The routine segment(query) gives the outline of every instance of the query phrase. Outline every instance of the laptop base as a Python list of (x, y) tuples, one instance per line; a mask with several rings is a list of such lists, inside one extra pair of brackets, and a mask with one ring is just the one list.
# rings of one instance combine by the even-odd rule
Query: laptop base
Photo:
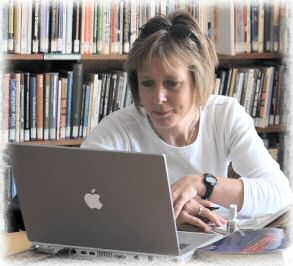
[(99, 249), (84, 247), (75, 247), (59, 245), (54, 245), (50, 244), (33, 242), (32, 245), (32, 251), (55, 255), (70, 256), (82, 257), (87, 258), (104, 258), (118, 260), (124, 260), (144, 262), (150, 262), (154, 261), (162, 262), (185, 263), (190, 260), (194, 252), (194, 251), (185, 254), (180, 256), (175, 256), (169, 255), (171, 256), (156, 254), (151, 254), (141, 253), (122, 251)]

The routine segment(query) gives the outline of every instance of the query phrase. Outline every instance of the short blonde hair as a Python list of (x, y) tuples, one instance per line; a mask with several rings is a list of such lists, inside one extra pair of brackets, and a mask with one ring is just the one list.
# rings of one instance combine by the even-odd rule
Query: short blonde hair
[(214, 83), (215, 69), (218, 63), (218, 60), (214, 45), (207, 35), (201, 30), (196, 20), (188, 13), (184, 11), (178, 10), (166, 16), (162, 15), (158, 15), (150, 19), (140, 30), (139, 36), (135, 41), (127, 59), (126, 66), (128, 80), (136, 108), (139, 110), (139, 98), (137, 70), (140, 70), (148, 66), (153, 58), (157, 57), (161, 58), (168, 68), (173, 68), (167, 60), (173, 57), (184, 65), (187, 65), (191, 73), (197, 91), (194, 101), (197, 106), (201, 106), (205, 105), (214, 88)]

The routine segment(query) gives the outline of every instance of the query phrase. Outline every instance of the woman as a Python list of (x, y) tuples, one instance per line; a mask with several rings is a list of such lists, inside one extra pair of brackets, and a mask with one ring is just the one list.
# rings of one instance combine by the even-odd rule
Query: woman
[[(131, 88), (134, 104), (103, 119), (83, 143), (81, 147), (110, 149), (139, 152), (162, 153), (166, 155), (170, 181), (172, 185), (172, 194), (177, 224), (187, 223), (200, 227), (206, 231), (212, 230), (202, 218), (203, 216), (217, 225), (222, 225), (226, 221), (207, 208), (213, 203), (227, 207), (231, 204), (237, 204), (239, 213), (248, 216), (261, 215), (274, 212), (288, 204), (292, 199), (287, 179), (280, 170), (279, 166), (270, 156), (256, 132), (251, 118), (234, 98), (212, 95), (215, 68), (218, 62), (214, 47), (210, 40), (200, 29), (196, 21), (186, 12), (176, 11), (167, 17), (163, 16), (154, 17), (140, 29), (140, 33), (129, 54), (127, 64), (128, 81)], [(231, 161), (241, 179), (227, 179), (227, 169)]]

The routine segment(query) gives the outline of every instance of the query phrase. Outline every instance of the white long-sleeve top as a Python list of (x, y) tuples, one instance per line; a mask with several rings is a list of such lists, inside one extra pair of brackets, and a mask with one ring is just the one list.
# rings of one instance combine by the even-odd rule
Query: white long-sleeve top
[(152, 128), (146, 115), (146, 111), (142, 108), (142, 115), (137, 111), (134, 105), (115, 112), (103, 119), (82, 144), (81, 147), (114, 150), (165, 154), (170, 182), (171, 183), (186, 175), (197, 174), (201, 175), (207, 172), (218, 176), (227, 177), (228, 164), (232, 161), (233, 169), (241, 176), (244, 186), (244, 202), (239, 214), (246, 216), (257, 216), (275, 212), (293, 201), (292, 193), (290, 189), (288, 179), (280, 169), (279, 164), (271, 158), (261, 139), (256, 132), (252, 118), (247, 114), (242, 106), (233, 98), (229, 97), (212, 95), (205, 106), (201, 108), (199, 130), (198, 135), (194, 143), (184, 147), (175, 147), (168, 144), (158, 137)]

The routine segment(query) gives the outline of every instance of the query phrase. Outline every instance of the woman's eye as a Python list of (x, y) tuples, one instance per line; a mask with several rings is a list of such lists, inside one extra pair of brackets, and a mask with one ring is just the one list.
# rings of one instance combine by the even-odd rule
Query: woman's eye
[(146, 80), (141, 82), (144, 87), (150, 87), (155, 83), (151, 80)]
[(179, 82), (172, 80), (167, 80), (165, 81), (164, 82), (166, 87), (175, 88), (179, 86)]

